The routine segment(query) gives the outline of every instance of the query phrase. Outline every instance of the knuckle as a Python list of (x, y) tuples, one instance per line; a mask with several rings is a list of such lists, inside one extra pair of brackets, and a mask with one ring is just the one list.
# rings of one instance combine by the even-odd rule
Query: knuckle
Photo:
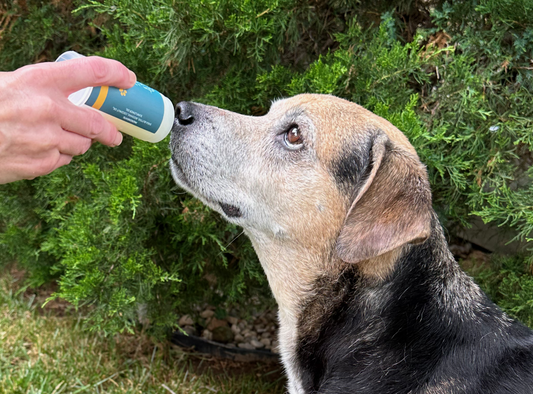
[(30, 65), (24, 66), (16, 70), (13, 74), (22, 82), (26, 82), (30, 81), (33, 83), (39, 82), (43, 80), (47, 80), (49, 76), (42, 66), (38, 64)]
[(22, 67), (16, 70), (12, 74), (13, 78), (12, 80), (13, 86), (18, 90), (32, 95), (39, 91), (44, 87), (50, 90), (51, 84), (54, 80), (54, 76), (49, 67), (44, 64), (36, 64)]
[(128, 84), (131, 78), (129, 70), (119, 62), (115, 60), (98, 57), (92, 57), (88, 59), (93, 71), (94, 84), (97, 86), (104, 85), (114, 85), (112, 86)]
[(37, 171), (39, 177), (40, 176), (46, 175), (50, 173), (55, 170), (58, 166), (59, 156), (59, 154), (55, 155), (51, 155), (45, 159), (41, 160), (37, 166), (36, 173)]
[(40, 152), (45, 153), (50, 156), (51, 152), (57, 151), (59, 146), (60, 140), (60, 134), (58, 134), (56, 127), (44, 126), (40, 133), (40, 137), (38, 143)]
[(88, 151), (92, 144), (92, 140), (88, 138), (85, 138), (80, 144), (77, 154), (78, 155), (82, 155), (86, 153)]
[(91, 66), (96, 84), (104, 83), (108, 78), (109, 70), (108, 63), (110, 61), (100, 57), (92, 57), (88, 59), (89, 65)]
[(51, 98), (47, 96), (41, 96), (38, 100), (34, 105), (35, 110), (37, 111), (37, 117), (42, 118), (51, 119), (49, 118), (55, 119), (59, 116), (59, 105)]
[(104, 132), (107, 126), (106, 120), (98, 113), (94, 112), (89, 116), (88, 121), (88, 138), (93, 139), (100, 137)]

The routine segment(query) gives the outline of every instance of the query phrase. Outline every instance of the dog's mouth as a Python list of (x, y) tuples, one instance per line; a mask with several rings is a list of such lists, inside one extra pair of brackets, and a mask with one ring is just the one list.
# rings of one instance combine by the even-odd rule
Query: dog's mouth
[(228, 204), (222, 202), (218, 202), (219, 205), (226, 215), (230, 218), (237, 218), (242, 217), (242, 213), (240, 209), (234, 205)]
[(170, 164), (172, 174), (174, 179), (178, 185), (184, 187), (188, 189), (190, 189), (190, 185), (185, 174), (178, 161), (174, 156), (172, 153)]
[[(180, 165), (178, 160), (172, 154), (171, 161), (171, 171), (174, 179), (179, 186), (189, 191), (189, 192), (193, 192), (193, 188), (187, 178), (186, 174)], [(221, 202), (223, 201), (214, 201), (210, 200), (204, 196), (203, 199), (207, 204), (213, 206), (218, 205), (222, 210), (227, 217), (235, 219), (243, 216), (240, 208), (232, 204)]]

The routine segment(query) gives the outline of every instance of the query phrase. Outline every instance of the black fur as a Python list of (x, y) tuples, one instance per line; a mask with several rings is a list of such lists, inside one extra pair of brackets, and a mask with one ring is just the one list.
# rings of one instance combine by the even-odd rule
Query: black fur
[(373, 158), (372, 151), (372, 147), (375, 139), (372, 137), (367, 139), (364, 143), (358, 146), (346, 146), (344, 150), (331, 165), (332, 173), (338, 185), (348, 192), (352, 192), (354, 188), (366, 179), (370, 173), (372, 168), (372, 162)]
[(299, 327), (300, 336), (297, 349), (297, 364), (305, 393), (336, 394), (358, 393), (387, 394), (451, 393), (474, 394), (512, 394), (533, 393), (533, 335), (529, 329), (509, 319), (460, 269), (448, 250), (439, 224), (434, 214), (432, 222), (432, 234), (424, 244), (411, 246), (397, 262), (396, 267), (385, 281), (379, 282), (366, 279), (358, 273), (357, 265), (352, 265), (339, 275), (320, 278), (316, 284), (316, 295), (304, 305)]

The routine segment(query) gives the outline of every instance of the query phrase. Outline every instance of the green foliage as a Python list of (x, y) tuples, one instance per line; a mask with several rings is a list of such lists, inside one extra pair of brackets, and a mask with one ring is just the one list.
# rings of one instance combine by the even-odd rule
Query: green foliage
[(21, 0), (17, 1), (0, 0), (0, 64), (3, 71), (12, 70), (28, 64), (55, 59), (64, 51), (71, 49), (84, 53), (92, 51), (103, 44), (102, 37), (87, 22), (87, 16), (83, 14), (73, 15), (71, 2), (31, 0)]
[[(192, 99), (248, 114), (264, 114), (273, 99), (305, 92), (333, 94), (358, 103), (392, 122), (407, 134), (428, 167), (436, 206), (446, 223), (467, 223), (474, 214), (487, 222), (514, 227), (520, 238), (530, 240), (533, 229), (533, 175), (532, 90), (533, 26), (529, 1), (513, 2), (505, 0), (447, 2), (397, 1), (393, 2), (261, 0), (214, 1), (144, 0), (77, 0), (72, 3), (25, 1), (0, 5), (9, 18), (0, 37), (0, 66), (4, 71), (39, 60), (52, 60), (66, 49), (116, 58), (132, 68), (142, 80), (176, 101)], [(165, 142), (155, 145), (127, 138), (121, 147), (113, 149), (95, 145), (87, 154), (47, 177), (0, 187), (0, 259), (5, 262), (17, 261), (28, 270), (33, 285), (57, 278), (60, 285), (57, 295), (87, 310), (91, 327), (109, 332), (133, 328), (140, 309), (146, 311), (154, 332), (163, 332), (175, 324), (175, 313), (206, 301), (217, 305), (245, 303), (251, 297), (269, 295), (263, 275), (249, 243), (239, 236), (241, 230), (228, 224), (174, 186), (167, 168), (169, 153)], [(524, 306), (533, 294), (516, 267), (509, 269), (506, 300), (516, 295)], [(529, 322), (529, 310), (525, 306), (520, 317)]]
[(478, 283), (489, 296), (496, 303), (511, 316), (521, 321), (531, 327), (533, 327), (533, 300), (531, 296), (533, 293), (533, 288), (532, 261), (531, 257), (519, 256), (512, 256), (510, 257), (501, 257), (493, 258), (490, 265), (475, 265), (469, 271), (475, 278)]
[[(450, 44), (457, 48), (453, 56), (448, 55), (442, 58), (440, 64), (434, 63), (440, 70), (438, 83), (424, 103), (427, 109), (423, 115), (430, 130), (440, 130), (444, 133), (453, 134), (453, 139), (447, 145), (447, 155), (465, 165), (458, 178), (457, 188), (449, 188), (444, 177), (436, 191), (438, 203), (449, 204), (449, 200), (458, 202), (454, 208), (450, 203), (450, 211), (459, 217), (474, 213), (487, 222), (509, 223), (518, 230), (520, 239), (530, 238), (533, 224), (531, 173), (527, 169), (532, 164), (531, 125), (533, 92), (531, 83), (533, 75), (530, 65), (533, 47), (532, 35), (533, 25), (524, 25), (511, 29), (501, 22), (501, 15), (510, 15), (514, 6), (504, 1), (491, 1), (481, 8), (486, 12), (498, 8), (497, 14), (480, 15), (476, 11), (462, 21), (467, 25), (462, 36), (452, 37)], [(439, 21), (437, 28), (444, 28), (447, 24)]]
[[(157, 86), (171, 97), (200, 99), (211, 89), (217, 89), (220, 81), (227, 73), (230, 80), (233, 74), (239, 77), (238, 90), (248, 85), (245, 80), (254, 81), (257, 72), (279, 62), (283, 54), (294, 50), (300, 38), (299, 17), (306, 16), (311, 19), (304, 28), (308, 28), (318, 16), (314, 16), (305, 6), (296, 7), (297, 2), (293, 0), (234, 1), (230, 0), (216, 1), (199, 0), (195, 1), (108, 0), (102, 1), (90, 0), (78, 8), (76, 13), (87, 12), (108, 15), (98, 26), (106, 37), (109, 44), (104, 51), (105, 55), (120, 59), (134, 69), (145, 82)], [(223, 93), (232, 92), (229, 80)], [(230, 98), (238, 98), (233, 93)]]

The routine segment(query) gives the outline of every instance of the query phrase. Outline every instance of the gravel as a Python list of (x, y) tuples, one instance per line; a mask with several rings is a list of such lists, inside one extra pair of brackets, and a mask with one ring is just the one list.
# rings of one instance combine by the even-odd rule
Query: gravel
[(208, 340), (213, 340), (213, 332), (215, 332), (215, 338), (231, 347), (237, 347), (243, 349), (253, 350), (258, 349), (269, 350), (278, 354), (279, 343), (277, 337), (278, 326), (277, 315), (275, 311), (268, 311), (255, 315), (249, 321), (233, 316), (227, 316), (223, 319), (218, 319), (215, 315), (214, 308), (209, 306), (204, 308), (200, 312), (197, 319), (188, 315), (181, 316), (178, 322), (180, 326), (188, 335), (199, 336)]

